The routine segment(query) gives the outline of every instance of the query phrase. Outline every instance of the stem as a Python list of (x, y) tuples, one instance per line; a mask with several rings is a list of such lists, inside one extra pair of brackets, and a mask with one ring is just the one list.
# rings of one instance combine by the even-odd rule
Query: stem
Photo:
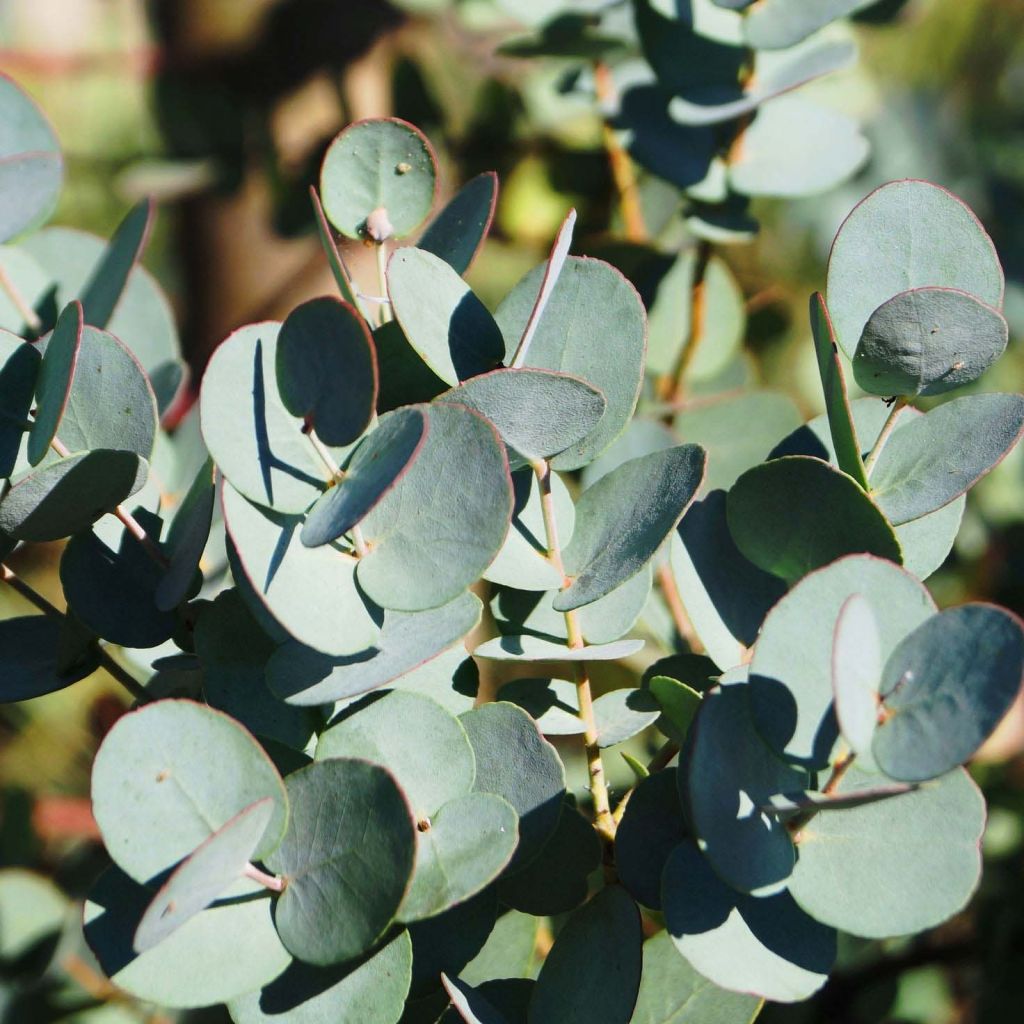
[(653, 774), (666, 768), (674, 757), (680, 753), (680, 746), (672, 740), (667, 740), (654, 756), (648, 766), (649, 773)]
[(312, 426), (305, 432), (317, 455), (323, 464), (329, 476), (328, 482), (333, 485), (343, 478), (344, 474), (333, 458), (330, 452), (316, 434)]
[(693, 281), (691, 287), (690, 318), (688, 334), (673, 371), (662, 378), (658, 385), (659, 397), (667, 401), (680, 402), (685, 394), (686, 378), (706, 333), (706, 315), (707, 311), (706, 280), (707, 269), (713, 250), (711, 242), (701, 238), (697, 247)]
[[(379, 289), (382, 296), (388, 295), (386, 270), (387, 266), (388, 254), (385, 242), (375, 244), (376, 252)], [(392, 318), (392, 313), (390, 302), (379, 305), (379, 325), (389, 322)]]
[[(66, 615), (17, 575), (6, 564), (0, 563), (0, 579), (26, 600), (46, 615), (63, 621)], [(98, 648), (98, 663), (137, 700), (148, 702), (151, 698), (144, 687), (111, 658), (105, 650)]]
[[(620, 142), (614, 130), (605, 120), (602, 124), (602, 134), (612, 176), (617, 190), (627, 239), (636, 242), (647, 242), (649, 238), (632, 161)], [(616, 100), (613, 76), (608, 65), (600, 60), (594, 64), (595, 90), (599, 104), (605, 108), (612, 108)]]
[(286, 886), (286, 882), (284, 878), (266, 873), (249, 862), (244, 869), (244, 876), (262, 885), (271, 891), (279, 893), (283, 891)]
[(34, 310), (17, 288), (4, 267), (0, 264), (0, 285), (9, 297), (20, 315), (33, 335), (38, 335), (42, 328), (42, 321)]
[[(851, 750), (839, 758), (833, 766), (830, 777), (822, 789), (822, 793), (829, 795), (833, 793), (856, 758), (856, 754)], [(795, 843), (800, 842), (800, 834), (809, 822), (819, 813), (819, 809), (811, 809), (787, 823), (786, 827)]]
[(677, 631), (680, 637), (687, 645), (692, 653), (703, 654), (705, 650), (694, 629), (687, 613), (670, 568), (666, 563), (657, 569), (657, 580), (670, 612)]
[(898, 418), (903, 409), (908, 403), (905, 397), (899, 396), (894, 401), (890, 412), (872, 449), (864, 461), (865, 474), (869, 477), (873, 467), (895, 427)]
[[(579, 709), (579, 717), (584, 727), (584, 744), (588, 766), (589, 786), (595, 809), (595, 827), (600, 837), (609, 845), (614, 839), (617, 824), (611, 813), (610, 798), (598, 739), (590, 680), (586, 663), (579, 660), (573, 664)], [(558, 538), (557, 524), (551, 489), (551, 466), (543, 459), (532, 464), (541, 490), (541, 501), (549, 558), (552, 564), (563, 577), (563, 591), (569, 584), (564, 569), (564, 564)], [(585, 645), (575, 611), (564, 612), (569, 648), (580, 649)]]

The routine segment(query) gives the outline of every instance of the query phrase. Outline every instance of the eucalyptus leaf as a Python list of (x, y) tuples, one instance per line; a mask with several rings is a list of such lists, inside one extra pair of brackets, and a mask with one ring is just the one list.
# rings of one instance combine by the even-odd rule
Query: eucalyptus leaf
[(541, 735), (535, 723), (525, 712), (511, 704), (502, 702), (486, 704), (465, 713), (459, 717), (472, 744), (476, 760), (475, 791), (504, 797), (519, 816), (519, 843), (512, 862), (513, 867), (522, 867), (540, 852), (557, 827), (562, 811), (562, 802), (565, 791), (565, 771), (557, 752)]
[(516, 463), (531, 462), (555, 456), (578, 442), (595, 428), (605, 413), (606, 405), (603, 395), (580, 378), (545, 370), (507, 368), (479, 375), (439, 397), (437, 401), (457, 403), (474, 409), (494, 424)]
[(729, 491), (725, 510), (729, 529), (740, 552), (755, 565), (792, 583), (845, 555), (864, 552), (902, 564), (902, 552), (897, 537), (883, 514), (884, 503), (874, 504), (853, 479), (817, 459), (799, 456), (777, 458), (744, 473)]
[(143, 486), (148, 472), (148, 464), (134, 452), (99, 449), (76, 453), (15, 478), (11, 488), (0, 502), (0, 531), (20, 540), (33, 541), (51, 541), (65, 538), (86, 528), (105, 513), (113, 511), (118, 505)]
[(579, 716), (579, 707), (575, 684), (564, 680), (541, 678), (523, 678), (506, 683), (498, 690), (497, 699), (520, 707), (536, 721), (537, 726), (544, 735), (581, 735), (586, 729)]
[(636, 574), (650, 559), (677, 524), (695, 495), (703, 479), (706, 455), (698, 445), (683, 445), (631, 460), (600, 479), (582, 494), (576, 504), (576, 523), (572, 538), (564, 552), (565, 569), (572, 582), (552, 603), (557, 611), (569, 611), (597, 600)]
[(613, 885), (606, 888), (573, 914), (559, 934), (541, 970), (530, 1005), (529, 1018), (531, 1024), (579, 1024), (600, 1020), (606, 1024), (629, 1024), (641, 981), (642, 936), (640, 916), (637, 906), (622, 887)]
[[(393, 691), (351, 709), (320, 736), (316, 751), (316, 761), (337, 757), (358, 758), (388, 769), (402, 789), (418, 821), (429, 821), (446, 803), (471, 793), (476, 773), (474, 753), (468, 737), (460, 721), (428, 697), (418, 694)], [(409, 735), (420, 733), (425, 741), (411, 746)]]
[(593, 712), (598, 735), (598, 746), (602, 748), (610, 747), (623, 742), (638, 734), (656, 722), (662, 713), (661, 705), (650, 691), (638, 688), (615, 689), (598, 697), (593, 703)]
[(81, 298), (85, 322), (100, 328), (107, 328), (126, 287), (131, 273), (139, 261), (147, 243), (154, 216), (153, 200), (147, 199), (139, 202), (128, 212), (117, 228), (83, 288)]
[(224, 899), (193, 917), (158, 946), (138, 955), (131, 942), (154, 893), (115, 867), (105, 871), (91, 891), (84, 908), (84, 936), (104, 973), (120, 988), (139, 999), (172, 1008), (197, 1008), (234, 999), (273, 980), (285, 970), (291, 959), (275, 932), (269, 899), (260, 885), (244, 879), (227, 890)]
[(363, 434), (375, 413), (378, 389), (378, 377), (376, 355), (370, 331), (357, 310), (347, 303), (329, 296), (307, 301), (292, 311), (281, 325), (275, 355), (277, 385), (281, 400), (288, 412), (304, 421), (326, 445), (348, 446)]
[(293, 641), (283, 644), (267, 664), (267, 682), (274, 694), (289, 704), (310, 706), (351, 697), (395, 682), (454, 646), (476, 627), (480, 619), (481, 603), (472, 593), (463, 593), (454, 600), (436, 609), (415, 613), (385, 612), (380, 635), (375, 647), (348, 657), (333, 658)]
[(36, 406), (35, 415), (28, 438), (27, 457), (32, 466), (38, 465), (47, 453), (61, 422), (71, 391), (73, 378), (81, 344), (83, 327), (83, 311), (80, 303), (74, 301), (62, 311), (50, 336), (40, 364), (35, 391)]
[(892, 778), (915, 783), (943, 775), (971, 757), (996, 727), (1020, 693), (1024, 669), (1024, 631), (1018, 618), (992, 605), (970, 604), (940, 612), (909, 634), (889, 656), (878, 683), (882, 700), (881, 720), (872, 740), (872, 753), (879, 767)]
[(791, 872), (797, 856), (788, 830), (774, 817), (761, 809), (772, 795), (808, 787), (809, 775), (780, 760), (759, 738), (750, 714), (746, 685), (731, 685), (710, 692), (703, 701), (688, 740), (685, 771), (679, 774), (681, 793), (702, 850), (715, 871), (728, 885), (739, 891), (761, 895), (778, 892)]
[[(530, 367), (561, 371), (581, 378), (605, 396), (608, 408), (600, 423), (591, 433), (552, 460), (554, 469), (565, 470), (577, 469), (591, 461), (620, 434), (631, 417), (640, 392), (645, 351), (646, 327), (643, 305), (633, 286), (618, 271), (600, 260), (568, 256), (530, 344), (527, 362)], [(527, 274), (504, 300), (494, 316), (504, 336), (507, 359), (513, 357), (539, 296), (546, 270), (546, 263)]]
[(810, 5), (803, 0), (764, 0), (744, 18), (744, 36), (751, 47), (769, 49), (783, 49), (793, 46), (833, 21), (845, 17), (869, 6), (878, 0), (818, 0)]
[(1008, 340), (1008, 325), (1000, 312), (969, 294), (952, 288), (917, 288), (897, 294), (873, 312), (864, 327), (853, 361), (854, 374), (859, 386), (870, 393), (883, 396), (941, 394), (974, 381), (1003, 354)]
[(651, 775), (640, 782), (630, 797), (616, 832), (615, 844), (616, 864), (621, 882), (635, 899), (644, 906), (656, 910), (662, 909), (661, 880), (663, 871), (670, 854), (688, 834), (684, 821), (677, 779), (677, 768), (668, 768)]
[(886, 659), (900, 641), (935, 612), (935, 604), (923, 585), (899, 567), (869, 555), (848, 556), (806, 577), (775, 606), (763, 624), (750, 666), (750, 706), (758, 731), (776, 753), (813, 770), (827, 767), (838, 733), (833, 707), (832, 662), (835, 624), (846, 601), (854, 594), (860, 594), (869, 602), (878, 625), (881, 657)]
[(870, 475), (871, 494), (878, 506), (894, 525), (902, 525), (940, 509), (956, 499), (996, 466), (1016, 445), (1024, 432), (1024, 396), (1012, 394), (984, 394), (954, 399), (913, 420), (892, 434), (879, 455)]
[(422, 409), (406, 408), (383, 414), (373, 431), (359, 443), (345, 469), (344, 477), (322, 495), (311, 508), (302, 527), (300, 538), (306, 547), (317, 547), (340, 538), (358, 524), (402, 478), (422, 451), (426, 438), (428, 421)]
[(515, 853), (518, 837), (516, 812), (508, 802), (496, 794), (474, 792), (448, 801), (427, 821), (421, 821), (417, 826), (416, 861), (412, 882), (399, 911), (400, 919), (407, 922), (432, 917), (464, 901), (482, 890), (500, 874)]
[[(274, 920), (282, 941), (296, 958), (322, 967), (352, 959), (366, 953), (390, 925), (407, 890), (415, 856), (415, 827), (408, 803), (388, 770), (356, 759), (335, 758), (316, 762), (289, 775), (286, 783), (291, 811), (288, 829), (279, 847), (265, 859), (268, 867), (285, 878), (286, 886), (276, 902)], [(324, 819), (333, 823), (333, 828), (320, 828)]]
[(48, 217), (56, 204), (63, 177), (63, 162), (58, 141), (53, 130), (35, 103), (8, 76), (0, 76), (0, 123), (4, 124), (0, 137), (0, 242), (4, 242)]
[(668, 931), (661, 931), (644, 942), (642, 976), (637, 1002), (630, 1024), (688, 1024), (699, 1020), (708, 1024), (752, 1024), (763, 1004), (756, 996), (727, 991), (719, 987), (695, 970), (676, 950)]
[(369, 238), (379, 244), (388, 238), (408, 235), (426, 219), (434, 203), (437, 185), (437, 167), (435, 155), (425, 136), (411, 124), (396, 118), (356, 121), (336, 137), (325, 155), (321, 172), (320, 191), (325, 212), (336, 228), (349, 238)]
[(380, 948), (359, 960), (334, 967), (318, 967), (293, 960), (284, 972), (261, 989), (244, 994), (230, 1001), (228, 1009), (235, 1024), (272, 1024), (286, 1017), (291, 1024), (338, 1024), (343, 1021), (357, 1024), (394, 1024), (401, 1014), (411, 979), (412, 947), (408, 932), (403, 931)]
[[(120, 718), (104, 739), (94, 763), (92, 777), (92, 809), (107, 849), (120, 868), (140, 883), (149, 881), (172, 867), (253, 802), (269, 797), (274, 801), (274, 815), (254, 853), (262, 859), (281, 841), (288, 817), (288, 801), (280, 776), (256, 741), (229, 716), (186, 700), (166, 700), (149, 704)], [(219, 751), (215, 761), (209, 757), (210, 750)]]
[(417, 242), (418, 248), (443, 258), (460, 275), (467, 271), (486, 240), (494, 216), (498, 195), (498, 178), (495, 172), (483, 172), (467, 182), (429, 224)]
[(227, 484), (220, 491), (226, 529), (237, 550), (239, 561), (251, 588), (270, 614), (293, 638), (327, 655), (346, 656), (374, 647), (379, 637), (382, 612), (367, 600), (356, 583), (357, 559), (333, 544), (311, 549), (300, 543), (301, 517), (284, 515), (253, 504)]
[(854, 754), (871, 762), (871, 746), (877, 725), (880, 701), (879, 690), (881, 683), (883, 665), (878, 623), (870, 602), (863, 595), (853, 594), (844, 602), (836, 622), (832, 656), (832, 680), (836, 718), (840, 732)]
[(736, 893), (717, 877), (694, 843), (688, 840), (678, 845), (667, 862), (663, 877), (662, 899), (666, 928), (679, 953), (701, 975), (724, 989), (782, 1002), (796, 1002), (808, 998), (824, 984), (836, 956), (836, 931), (805, 914), (786, 891), (766, 898)]
[(190, 488), (175, 513), (166, 540), (169, 564), (155, 591), (155, 604), (159, 610), (173, 609), (188, 597), (210, 535), (216, 501), (216, 493), (212, 460), (207, 459), (198, 472)]
[(741, 554), (730, 532), (726, 516), (727, 497), (724, 491), (712, 490), (701, 500), (694, 502), (677, 527), (670, 546), (670, 562), (674, 580), (693, 627), (710, 657), (722, 668), (729, 668), (742, 662), (768, 612), (785, 592), (785, 584), (775, 576), (756, 566)]
[(588, 876), (600, 866), (602, 853), (601, 844), (591, 823), (576, 809), (571, 800), (567, 799), (555, 830), (536, 857), (522, 869), (503, 876), (498, 887), (499, 898), (505, 904), (527, 913), (542, 916), (569, 912), (583, 903), (588, 895)]
[(575, 647), (529, 635), (516, 636), (504, 636), (492, 639), (476, 647), (473, 653), (475, 657), (509, 662), (538, 662), (614, 661), (634, 655), (644, 647), (644, 641), (637, 639), (625, 639), (608, 643)]
[[(427, 442), (400, 484), (384, 495), (361, 522), (369, 553), (358, 562), (357, 579), (368, 597), (387, 609), (417, 611), (437, 607), (453, 600), (479, 578), (500, 549), (508, 530), (512, 507), (512, 489), (507, 457), (495, 430), (482, 416), (464, 407), (442, 404), (429, 406)], [(465, 461), (465, 452), (473, 452), (473, 461)]]
[(851, 359), (866, 322), (879, 306), (899, 293), (920, 287), (957, 288), (998, 309), (1002, 306), (1003, 274), (992, 242), (971, 210), (958, 198), (937, 185), (917, 180), (891, 182), (878, 188), (858, 204), (839, 229), (829, 258), (827, 296), (838, 342)]
[(5, 653), (6, 669), (1, 699), (4, 703), (27, 700), (63, 689), (91, 673), (95, 667), (88, 663), (72, 668), (61, 665), (60, 653), (61, 623), (51, 617), (43, 615), (14, 616), (0, 621), (0, 642)]
[(274, 813), (273, 798), (265, 797), (246, 808), (216, 831), (179, 864), (160, 888), (143, 915), (135, 932), (133, 947), (137, 953), (143, 953), (160, 943), (205, 909), (230, 886), (242, 877), (251, 857), (261, 842)]
[(450, 385), (495, 369), (501, 364), (504, 348), (501, 333), (492, 316), (454, 269), (441, 258), (423, 250), (409, 247), (396, 251), (389, 261), (387, 273), (388, 293), (394, 313), (410, 345), (437, 376)]
[(25, 433), (31, 426), (30, 414), (41, 364), (41, 358), (37, 347), (6, 331), (0, 330), (0, 431), (0, 477), (7, 479), (16, 471)]
[[(879, 938), (921, 931), (938, 925), (964, 907), (977, 885), (981, 869), (979, 842), (984, 828), (985, 804), (980, 792), (964, 770), (959, 768), (904, 795), (814, 817), (799, 833), (799, 857), (789, 885), (794, 899), (815, 918), (857, 936)], [(841, 778), (836, 793), (852, 793), (877, 785), (879, 776), (858, 770), (856, 764)]]

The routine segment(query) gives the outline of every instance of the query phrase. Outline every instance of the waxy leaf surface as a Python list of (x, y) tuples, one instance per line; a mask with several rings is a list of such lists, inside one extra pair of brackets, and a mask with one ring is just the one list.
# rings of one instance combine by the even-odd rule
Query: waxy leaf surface
[(57, 431), (69, 397), (82, 338), (83, 321), (81, 304), (76, 302), (68, 305), (61, 313), (46, 346), (39, 369), (35, 392), (35, 418), (28, 436), (27, 457), (32, 466), (38, 465), (46, 454)]
[(487, 236), (494, 215), (498, 193), (498, 176), (493, 172), (485, 172), (469, 180), (430, 223), (418, 241), (417, 247), (443, 259), (459, 274), (466, 273)]

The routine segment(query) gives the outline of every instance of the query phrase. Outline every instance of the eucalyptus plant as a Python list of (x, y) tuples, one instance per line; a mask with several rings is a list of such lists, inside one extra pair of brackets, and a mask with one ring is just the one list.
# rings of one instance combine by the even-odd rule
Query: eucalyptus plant
[[(498, 184), (493, 174), (471, 180), (436, 214), (437, 163), (427, 138), (402, 120), (369, 120), (345, 128), (328, 150), (312, 201), (338, 293), (299, 304), (283, 321), (246, 324), (222, 342), (202, 379), (198, 411), (170, 433), (160, 423), (183, 377), (163, 298), (139, 264), (153, 212), (149, 203), (132, 209), (107, 245), (52, 226), (26, 235), (52, 208), (60, 181), (60, 150), (32, 103), (3, 79), (0, 196), (3, 294), (0, 374), (3, 580), (33, 606), (1, 624), (5, 700), (24, 700), (69, 686), (102, 666), (129, 689), (136, 704), (106, 734), (92, 769), (92, 808), (111, 862), (84, 904), (84, 938), (114, 985), (140, 1000), (175, 1009), (225, 1003), (234, 1022), (549, 1024), (753, 1020), (765, 1000), (801, 1001), (827, 981), (840, 932), (870, 938), (915, 934), (957, 914), (978, 886), (985, 802), (964, 767), (1018, 695), (1024, 664), (1022, 623), (986, 603), (939, 610), (923, 582), (952, 548), (968, 490), (1014, 447), (1024, 429), (1024, 397), (970, 388), (1006, 348), (1002, 270), (988, 235), (960, 199), (925, 181), (895, 181), (866, 196), (841, 227), (809, 315), (827, 414), (803, 424), (774, 416), (728, 421), (729, 454), (695, 442), (685, 413), (662, 401), (647, 357), (648, 319), (635, 287), (607, 262), (571, 254), (574, 216), (568, 216), (545, 263), (526, 274), (492, 314), (463, 278), (489, 230)], [(53, 606), (5, 563), (25, 544), (65, 540), (59, 565), (66, 610)], [(356, 282), (337, 245), (336, 233), (376, 249), (380, 282)], [(597, 695), (592, 678), (610, 663), (631, 683)], [(691, 643), (673, 646), (656, 613), (668, 606)], [(538, 932), (552, 916), (561, 924), (539, 967)], [(577, 791), (566, 771), (581, 755), (587, 784)], [(868, 398), (848, 399), (849, 368)], [(611, 764), (629, 767), (629, 782), (613, 785)]]

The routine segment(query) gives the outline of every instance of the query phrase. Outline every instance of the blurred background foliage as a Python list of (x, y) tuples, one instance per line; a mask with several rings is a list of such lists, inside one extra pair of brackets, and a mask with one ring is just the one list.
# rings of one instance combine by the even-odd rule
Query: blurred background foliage
[[(502, 187), (494, 229), (469, 279), (492, 308), (526, 269), (542, 259), (568, 207), (579, 209), (576, 251), (600, 254), (628, 268), (630, 256), (600, 118), (592, 101), (563, 87), (579, 61), (501, 57), (495, 50), (553, 5), (541, 0), (0, 0), (0, 67), (34, 95), (54, 123), (69, 161), (66, 186), (54, 221), (108, 236), (132, 201), (152, 192), (162, 207), (147, 263), (172, 297), (195, 381), (217, 341), (243, 322), (284, 316), (298, 301), (333, 290), (315, 235), (307, 194), (329, 140), (350, 120), (394, 114), (420, 125), (436, 146), (448, 192), (482, 170), (497, 170)], [(1024, 5), (1020, 0), (882, 0), (854, 23), (861, 62), (810, 87), (862, 121), (873, 148), (869, 160), (853, 180), (825, 195), (796, 201), (755, 201), (762, 230), (752, 243), (722, 249), (747, 303), (746, 380), (786, 391), (807, 417), (821, 410), (806, 315), (807, 295), (823, 285), (828, 246), (843, 216), (874, 185), (898, 177), (927, 177), (966, 198), (991, 232), (1007, 270), (1011, 350), (983, 382), (984, 390), (1021, 390), (1024, 373)], [(87, 801), (89, 771), (96, 744), (124, 705), (100, 678), (24, 705), (0, 705), (0, 867), (33, 869), (49, 879), (0, 873), (0, 1022), (111, 1024), (175, 1019), (119, 1000), (68, 931), (57, 946), (40, 939), (39, 920), (74, 913), (61, 894), (79, 895), (102, 859)], [(990, 804), (984, 885), (969, 910), (933, 934), (881, 944), (848, 940), (835, 979), (808, 1005), (767, 1008), (765, 1022), (1019, 1022), (1024, 1001), (1024, 708), (1016, 707), (973, 768)], [(1024, 612), (1024, 446), (973, 491), (957, 547), (930, 584), (940, 604), (987, 599)], [(640, 174), (640, 192), (647, 223), (676, 248), (687, 243), (674, 190)], [(20, 569), (44, 593), (59, 599), (52, 562), (44, 559)], [(372, 253), (350, 245), (357, 276), (373, 281)], [(217, 1009), (179, 1016), (190, 1021), (226, 1021)]]

